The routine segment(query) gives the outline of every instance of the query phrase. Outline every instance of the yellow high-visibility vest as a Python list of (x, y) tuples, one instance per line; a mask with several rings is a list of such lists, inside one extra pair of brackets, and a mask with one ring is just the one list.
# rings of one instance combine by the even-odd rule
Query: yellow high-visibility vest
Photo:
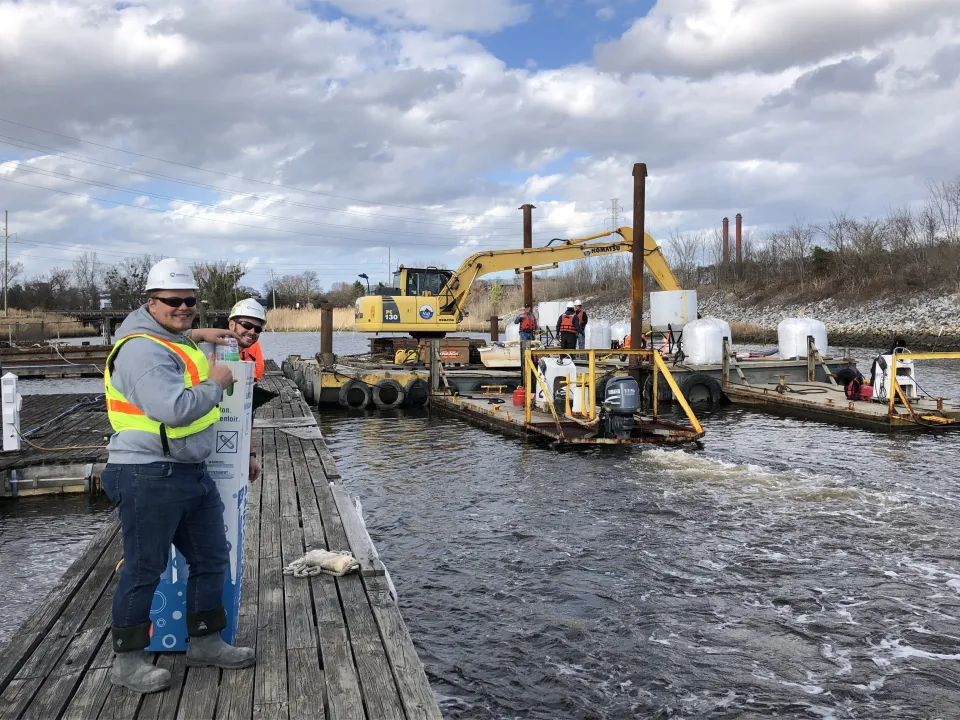
[(188, 339), (188, 345), (182, 345), (145, 333), (139, 333), (126, 336), (118, 340), (108, 357), (104, 374), (107, 411), (110, 423), (116, 433), (126, 430), (137, 430), (177, 439), (198, 433), (220, 420), (220, 406), (216, 406), (205, 415), (184, 427), (170, 427), (150, 418), (141, 410), (131, 403), (111, 384), (110, 377), (114, 357), (125, 342), (133, 338), (140, 337), (147, 338), (162, 345), (179, 357), (185, 363), (184, 378), (184, 388), (193, 387), (209, 377), (209, 365), (202, 351)]

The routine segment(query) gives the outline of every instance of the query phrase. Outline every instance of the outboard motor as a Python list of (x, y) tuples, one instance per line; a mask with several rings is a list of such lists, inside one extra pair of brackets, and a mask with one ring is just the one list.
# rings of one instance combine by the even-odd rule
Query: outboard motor
[(624, 376), (615, 376), (609, 378), (606, 384), (601, 414), (601, 429), (604, 437), (614, 437), (618, 439), (625, 439), (630, 437), (635, 424), (635, 414), (640, 408), (640, 393), (638, 383), (632, 377)]

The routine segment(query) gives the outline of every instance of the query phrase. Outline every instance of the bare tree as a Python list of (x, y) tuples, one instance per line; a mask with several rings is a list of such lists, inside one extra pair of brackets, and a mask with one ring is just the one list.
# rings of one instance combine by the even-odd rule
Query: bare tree
[(857, 225), (856, 221), (848, 217), (844, 211), (834, 211), (830, 220), (819, 225), (815, 228), (826, 241), (829, 247), (841, 255), (849, 250), (851, 243), (851, 237), (855, 234)]
[(950, 181), (941, 181), (927, 185), (930, 195), (928, 203), (932, 212), (938, 219), (940, 229), (944, 236), (944, 240), (949, 243), (960, 243), (960, 176)]
[(669, 249), (673, 269), (682, 287), (696, 287), (698, 271), (703, 256), (706, 240), (702, 232), (690, 233), (683, 234), (673, 229), (668, 238)]
[(116, 265), (108, 269), (104, 275), (104, 281), (110, 297), (112, 307), (116, 310), (134, 310), (144, 301), (147, 278), (150, 268), (160, 259), (150, 255), (143, 255), (135, 258), (126, 258)]
[(73, 274), (80, 309), (90, 310), (99, 308), (99, 290), (103, 274), (103, 270), (96, 253), (84, 252), (75, 258), (73, 262)]

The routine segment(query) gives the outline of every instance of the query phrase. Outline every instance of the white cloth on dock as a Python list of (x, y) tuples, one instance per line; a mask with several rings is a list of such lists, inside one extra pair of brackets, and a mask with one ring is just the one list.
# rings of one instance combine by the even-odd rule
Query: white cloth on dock
[(302, 558), (294, 561), (288, 566), (283, 569), (283, 574), (298, 577), (316, 576), (322, 573), (333, 575), (339, 577), (359, 568), (359, 562), (349, 552), (336, 552), (320, 549), (308, 551)]

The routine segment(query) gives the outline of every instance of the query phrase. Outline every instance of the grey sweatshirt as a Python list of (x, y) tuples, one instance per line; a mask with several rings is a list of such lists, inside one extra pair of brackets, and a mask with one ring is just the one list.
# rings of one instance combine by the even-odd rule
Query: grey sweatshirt
[[(223, 390), (219, 383), (208, 379), (191, 388), (184, 388), (185, 364), (174, 352), (147, 338), (133, 338), (125, 343), (115, 357), (111, 380), (114, 386), (127, 400), (140, 409), (150, 418), (172, 428), (186, 426), (203, 416), (222, 401)], [(160, 436), (149, 432), (126, 430), (113, 434), (108, 444), (109, 462), (117, 464), (143, 464), (162, 461), (189, 463), (203, 462), (214, 452), (216, 427), (212, 426), (200, 432), (181, 439), (169, 438), (170, 456), (164, 456)], [(155, 321), (144, 305), (126, 318), (117, 332), (118, 339), (134, 333), (146, 333), (180, 344), (186, 343), (184, 336), (171, 333)]]

